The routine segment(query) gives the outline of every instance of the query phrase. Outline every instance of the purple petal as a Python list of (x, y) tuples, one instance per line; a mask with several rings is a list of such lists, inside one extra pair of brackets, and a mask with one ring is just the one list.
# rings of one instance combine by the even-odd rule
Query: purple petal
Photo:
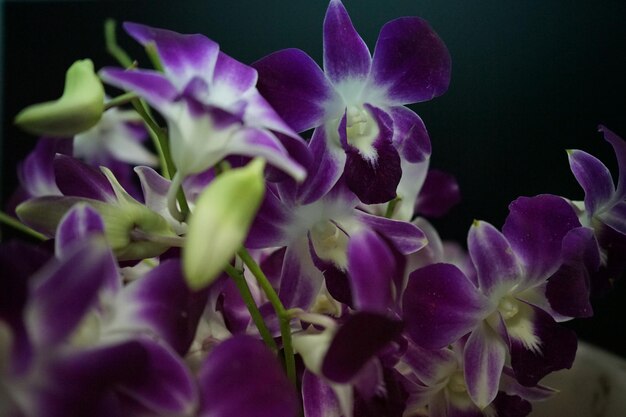
[(195, 76), (206, 79), (211, 80), (218, 56), (219, 50), (218, 44), (199, 34), (186, 35), (167, 30), (155, 28), (135, 23), (125, 22), (123, 26), (128, 34), (144, 46), (153, 43), (156, 47), (162, 64), (167, 74), (173, 76), (175, 80), (179, 81), (184, 84)]
[(82, 241), (92, 234), (104, 234), (104, 223), (98, 212), (86, 204), (77, 204), (69, 210), (61, 220), (57, 229), (55, 241), (55, 253), (58, 258), (64, 258), (64, 254), (68, 251), (71, 246), (76, 243), (82, 244)]
[(341, 410), (337, 399), (333, 391), (328, 384), (324, 383), (323, 380), (307, 370), (305, 370), (302, 379), (302, 393), (304, 413), (307, 417), (341, 417)]
[(323, 124), (325, 113), (325, 103), (331, 101), (335, 94), (334, 90), (325, 75), (312, 58), (302, 51), (297, 49), (285, 49), (271, 54), (252, 64), (259, 73), (258, 90), (269, 102), (290, 127), (297, 132), (301, 132)]
[(62, 195), (56, 184), (53, 165), (53, 161), (57, 153), (72, 154), (72, 145), (71, 140), (65, 139), (61, 139), (41, 138), (37, 143), (34, 149), (19, 166), (18, 171), (18, 176), (21, 184), (30, 197), (37, 197), (49, 195)]
[(499, 391), (493, 402), (493, 407), (496, 411), (498, 417), (526, 417), (532, 410), (532, 406), (530, 402), (516, 395), (509, 395)]
[(438, 218), (444, 215), (454, 206), (460, 202), (461, 196), (458, 183), (455, 178), (451, 174), (434, 169), (430, 169), (428, 173), (415, 203), (415, 212), (427, 217), (434, 218)]
[(321, 287), (324, 278), (322, 274), (314, 265), (309, 251), (309, 244), (308, 239), (303, 238), (288, 246), (284, 257), (279, 294), (281, 300), (286, 308), (293, 308), (298, 307), (307, 310), (313, 302)]
[(597, 242), (592, 229), (582, 227), (571, 230), (563, 240), (563, 254), (564, 262), (555, 273), (550, 277), (546, 286), (545, 294), (551, 308), (559, 314), (569, 317), (590, 317), (594, 314), (590, 301), (590, 273), (596, 272), (600, 265), (600, 256)]
[(155, 413), (162, 415), (190, 415), (196, 409), (198, 400), (197, 388), (190, 372), (183, 361), (179, 358), (177, 354), (165, 346), (160, 345), (150, 340), (146, 339), (140, 341), (145, 353), (144, 365), (125, 380), (116, 382), (116, 389), (136, 402)]
[(113, 323), (129, 329), (133, 328), (144, 333), (148, 330), (164, 340), (178, 352), (183, 355), (189, 347), (195, 335), (197, 325), (207, 300), (207, 295), (206, 291), (194, 293), (190, 291), (184, 280), (179, 259), (170, 259), (157, 266), (140, 279), (134, 281), (125, 287), (120, 297), (115, 301), (116, 317), (118, 321)]
[(401, 163), (400, 157), (391, 140), (392, 133), (390, 117), (384, 112), (371, 106), (366, 106), (374, 118), (379, 128), (379, 134), (372, 144), (376, 156), (364, 155), (360, 150), (349, 143), (346, 131), (346, 116), (343, 117), (339, 127), (340, 135), (342, 143), (347, 143), (346, 152), (347, 156), (344, 171), (347, 185), (359, 198), (364, 204), (374, 204), (387, 202), (396, 197), (396, 189), (402, 176)]
[(355, 214), (357, 219), (370, 227), (390, 241), (399, 252), (404, 255), (408, 255), (416, 252), (423, 248), (428, 242), (423, 231), (414, 224), (398, 220), (388, 219), (384, 217), (372, 215), (355, 209)]
[(70, 196), (81, 197), (108, 202), (116, 201), (116, 197), (109, 182), (102, 172), (72, 157), (64, 155), (57, 155), (54, 161), (54, 167), (56, 182), (63, 195)]
[(572, 172), (583, 189), (585, 193), (585, 207), (591, 217), (595, 214), (597, 210), (607, 203), (615, 193), (615, 189), (611, 175), (607, 167), (599, 160), (595, 157), (583, 151), (577, 150), (570, 150), (568, 153), (570, 167)]
[(607, 212), (600, 214), (600, 219), (608, 226), (612, 228), (616, 231), (626, 236), (626, 201), (621, 201), (613, 207)]
[(295, 161), (289, 157), (286, 150), (280, 141), (272, 134), (269, 131), (253, 128), (239, 130), (231, 137), (228, 145), (229, 153), (251, 157), (255, 157), (259, 156), (265, 159), (271, 165), (283, 171), (298, 181), (304, 180), (306, 173), (303, 167)]
[(286, 246), (289, 242), (284, 228), (291, 220), (291, 213), (287, 208), (271, 189), (267, 188), (264, 199), (254, 220), (248, 235), (245, 246), (254, 249)]
[(622, 198), (626, 195), (626, 142), (610, 130), (604, 126), (600, 125), (597, 129), (603, 133), (605, 140), (609, 142), (613, 146), (617, 159), (619, 171), (619, 177), (616, 192), (616, 194)]
[(298, 199), (303, 204), (308, 204), (318, 200), (327, 193), (337, 182), (343, 172), (346, 159), (345, 152), (341, 148), (328, 143), (326, 130), (323, 126), (314, 130), (311, 140), (309, 144), (309, 149), (313, 158), (309, 170), (307, 178), (298, 190)]
[[(399, 336), (402, 331), (402, 323), (379, 314), (364, 312), (359, 312), (349, 317), (347, 321), (341, 326), (335, 335), (327, 351), (322, 364), (322, 374), (332, 381), (339, 383), (347, 383), (361, 370), (364, 365), (374, 357), (390, 342)], [(358, 345), (358, 349), (353, 348)]]
[(540, 195), (535, 197), (520, 197), (509, 205), (509, 214), (502, 229), (512, 248), (524, 264), (526, 285), (531, 286), (548, 278), (558, 267), (560, 263), (562, 240), (569, 231), (576, 227), (581, 227), (573, 208), (562, 198), (550, 195)]
[(403, 158), (412, 163), (422, 162), (430, 157), (432, 149), (429, 136), (425, 126), (420, 117), (411, 110), (403, 106), (396, 106), (391, 108), (389, 113), (393, 120), (394, 132), (393, 142), (397, 149), (399, 149)]
[(63, 341), (74, 329), (97, 300), (99, 289), (104, 283), (118, 279), (117, 264), (103, 237), (93, 237), (84, 241), (84, 245), (75, 245), (64, 259), (51, 261), (33, 277), (33, 286), (27, 310), (27, 319), (31, 334), (40, 346), (53, 346)]
[(356, 308), (363, 311), (386, 313), (392, 304), (392, 277), (398, 273), (394, 257), (391, 251), (381, 238), (372, 230), (364, 229), (350, 236), (347, 252), (348, 258), (348, 269), (354, 303)]
[(208, 356), (202, 366), (198, 377), (202, 399), (199, 417), (227, 417), (238, 416), (261, 417), (292, 417), (296, 415), (299, 406), (294, 388), (287, 379), (275, 356), (259, 341), (247, 336), (235, 336), (218, 345)]
[(326, 13), (323, 26), (323, 33), (324, 71), (333, 83), (337, 84), (345, 80), (358, 79), (365, 80), (370, 70), (371, 56), (366, 44), (356, 31), (345, 8), (340, 0), (331, 0)]
[(507, 239), (490, 223), (475, 220), (468, 235), (468, 246), (469, 254), (476, 269), (480, 291), (484, 294), (498, 298), (516, 285), (522, 274), (518, 261)]
[(405, 354), (402, 359), (409, 365), (412, 371), (419, 380), (427, 386), (433, 386), (440, 383), (455, 372), (458, 366), (458, 361), (454, 352), (450, 348), (436, 349), (424, 349), (416, 345), (410, 344)]
[(372, 80), (376, 85), (385, 89), (387, 98), (390, 104), (399, 105), (425, 101), (429, 100), (444, 93), (448, 87), (450, 79), (451, 61), (449, 53), (444, 43), (432, 29), (427, 22), (417, 17), (404, 17), (389, 22), (381, 29), (375, 49), (372, 66)]
[(511, 365), (519, 382), (525, 386), (534, 386), (546, 375), (554, 371), (571, 367), (576, 354), (577, 340), (574, 332), (558, 324), (546, 313), (540, 309), (524, 303), (520, 303), (520, 310), (514, 318), (507, 320), (507, 330), (510, 342)]
[(175, 86), (161, 73), (155, 71), (145, 70), (126, 70), (110, 67), (105, 67), (99, 71), (99, 75), (105, 83), (109, 84), (124, 90), (135, 92), (162, 113), (168, 113), (168, 109), (172, 102), (178, 97), (179, 93)]
[(439, 263), (426, 266), (411, 273), (403, 298), (403, 315), (406, 325), (407, 334), (417, 345), (430, 349), (437, 349), (447, 346), (475, 328), (485, 316), (488, 302), (484, 297), (463, 273), (456, 267), (452, 265)]
[(220, 51), (217, 60), (213, 77), (213, 82), (211, 86), (211, 94), (216, 96), (229, 98), (233, 101), (240, 99), (241, 95), (254, 88), (258, 77), (255, 69), (240, 62)]
[(479, 408), (483, 409), (495, 399), (498, 391), (500, 379), (505, 361), (507, 348), (502, 339), (487, 324), (482, 323), (471, 334), (464, 348), (464, 371), (468, 392), (473, 401)]

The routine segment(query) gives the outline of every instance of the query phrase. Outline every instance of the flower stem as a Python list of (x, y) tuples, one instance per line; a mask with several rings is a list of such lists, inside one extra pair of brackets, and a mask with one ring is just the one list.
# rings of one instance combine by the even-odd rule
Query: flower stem
[(3, 223), (13, 228), (26, 234), (39, 240), (43, 241), (47, 240), (47, 237), (40, 233), (23, 224), (17, 219), (5, 213), (0, 211), (0, 223)]
[(238, 251), (238, 255), (256, 278), (258, 283), (266, 295), (273, 307), (279, 319), (284, 354), (285, 366), (287, 375), (291, 382), (296, 386), (295, 360), (291, 336), (290, 321), (290, 315), (283, 305), (268, 279), (254, 259), (250, 255), (246, 249), (243, 247)]
[(133, 92), (130, 92), (123, 94), (116, 97), (112, 99), (105, 103), (105, 110), (107, 110), (130, 102), (134, 99), (138, 98), (138, 96)]
[(265, 323), (261, 314), (256, 304), (245, 279), (243, 272), (228, 264), (225, 268), (225, 272), (232, 278), (250, 314), (253, 321), (266, 345), (275, 352), (278, 351), (277, 345)]
[(388, 218), (392, 218), (396, 207), (398, 203), (402, 200), (402, 198), (397, 196), (392, 200), (388, 203), (384, 217)]
[(105, 36), (105, 43), (107, 51), (123, 66), (127, 68), (133, 66), (133, 61), (125, 51), (117, 44), (116, 35), (116, 21), (112, 19), (107, 19), (104, 24)]

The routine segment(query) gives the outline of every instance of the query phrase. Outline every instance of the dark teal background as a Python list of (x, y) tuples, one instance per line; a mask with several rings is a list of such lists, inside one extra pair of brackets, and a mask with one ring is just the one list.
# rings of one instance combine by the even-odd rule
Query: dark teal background
[[(432, 101), (411, 106), (422, 116), (430, 132), (433, 148), (432, 166), (455, 173), (461, 186), (464, 202), (436, 224), (444, 237), (463, 241), (473, 218), (487, 220), (500, 227), (506, 215), (508, 203), (520, 195), (552, 193), (578, 199), (583, 197), (567, 166), (566, 147), (589, 150), (615, 168), (612, 152), (595, 129), (601, 122), (626, 138), (626, 1), (588, 1), (562, 0), (538, 1), (348, 0), (344, 1), (358, 30), (372, 49), (379, 29), (387, 20), (406, 15), (418, 15), (428, 20), (449, 47), (453, 61), (452, 81), (448, 93)], [(3, 203), (15, 184), (15, 165), (33, 145), (36, 139), (13, 128), (10, 121), (19, 110), (29, 104), (58, 97), (62, 90), (65, 69), (77, 59), (92, 57), (97, 67), (116, 64), (104, 51), (101, 25), (106, 17), (140, 22), (183, 32), (201, 32), (219, 42), (224, 51), (247, 64), (281, 47), (299, 47), (321, 62), (321, 26), (327, 2), (322, 0), (246, 1), (171, 1), (5, 2), (3, 30), (4, 44), (2, 189)], [(597, 308), (598, 318), (575, 323), (583, 336), (626, 356), (624, 321), (626, 317), (626, 285), (622, 281), (615, 292)], [(142, 64), (147, 64), (140, 49), (120, 32), (120, 41)]]

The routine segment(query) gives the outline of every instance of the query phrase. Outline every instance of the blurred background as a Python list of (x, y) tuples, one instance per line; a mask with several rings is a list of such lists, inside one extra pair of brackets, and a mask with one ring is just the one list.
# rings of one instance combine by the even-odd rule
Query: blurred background
[[(435, 222), (443, 237), (463, 242), (473, 219), (484, 219), (501, 228), (510, 202), (520, 195), (551, 193), (581, 200), (582, 193), (569, 170), (565, 148), (579, 148), (596, 155), (616, 173), (616, 164), (611, 149), (596, 131), (600, 122), (626, 138), (626, 2), (619, 0), (595, 2), (580, 0), (475, 1), (451, 0), (343, 0), (356, 27), (372, 50), (380, 27), (389, 20), (405, 15), (418, 15), (428, 20), (449, 48), (453, 62), (452, 81), (447, 94), (432, 101), (411, 106), (423, 118), (430, 133), (433, 147), (432, 166), (455, 174), (464, 199), (448, 216)], [(1, 200), (3, 206), (16, 185), (15, 166), (33, 146), (37, 139), (14, 128), (12, 118), (25, 106), (61, 96), (65, 71), (76, 59), (91, 58), (97, 67), (117, 64), (104, 50), (103, 25), (105, 18), (134, 21), (188, 33), (200, 32), (219, 42), (223, 51), (248, 64), (275, 50), (290, 47), (302, 48), (321, 64), (322, 48), (322, 23), (327, 0), (147, 1), (11, 1), (1, 4), (3, 58), (0, 73), (2, 77)], [(626, 357), (626, 283), (623, 279), (608, 297), (595, 305), (596, 317), (571, 324), (583, 338)], [(117, 38), (122, 46), (145, 67), (148, 63), (141, 49), (120, 31)]]

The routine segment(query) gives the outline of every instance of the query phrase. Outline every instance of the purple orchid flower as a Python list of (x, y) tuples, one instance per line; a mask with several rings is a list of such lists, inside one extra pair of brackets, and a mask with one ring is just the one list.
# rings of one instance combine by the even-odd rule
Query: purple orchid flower
[[(386, 202), (396, 196), (396, 189), (404, 170), (411, 171), (413, 164), (427, 160), (431, 151), (428, 135), (421, 119), (403, 105), (429, 100), (445, 92), (450, 78), (450, 56), (444, 44), (425, 21), (416, 17), (404, 17), (389, 22), (382, 28), (372, 57), (366, 45), (355, 29), (341, 1), (331, 0), (324, 21), (324, 73), (308, 55), (297, 49), (288, 49), (276, 52), (256, 62), (254, 66), (259, 72), (259, 89), (290, 126), (300, 133), (315, 127), (311, 148), (317, 169), (324, 170), (331, 179), (327, 184), (331, 187), (345, 170), (347, 184), (365, 204)], [(415, 194), (408, 199), (414, 201)]]
[[(586, 269), (597, 267), (599, 260), (597, 245), (589, 229), (581, 227), (575, 213), (564, 200), (555, 196), (543, 195), (531, 198), (520, 198), (513, 202), (502, 233), (488, 223), (475, 221), (468, 236), (469, 253), (476, 270), (475, 280), (468, 277), (453, 265), (439, 263), (426, 266), (412, 273), (403, 298), (404, 318), (410, 338), (418, 345), (430, 349), (444, 348), (469, 333), (464, 349), (464, 373), (470, 398), (482, 410), (495, 399), (508, 351), (515, 376), (522, 385), (533, 386), (550, 371), (571, 367), (576, 352), (576, 338), (573, 332), (557, 324), (556, 320), (561, 321), (573, 316), (589, 316), (591, 312)], [(572, 290), (560, 291), (571, 284), (577, 291), (571, 299)]]
[(164, 69), (164, 73), (150, 70), (124, 70), (116, 68), (104, 68), (99, 73), (105, 82), (120, 88), (136, 92), (163, 115), (168, 124), (171, 155), (177, 170), (170, 195), (170, 211), (177, 213), (174, 198), (178, 187), (187, 176), (201, 172), (213, 166), (229, 155), (262, 156), (273, 166), (285, 172), (298, 181), (302, 181), (306, 175), (302, 165), (308, 165), (308, 157), (304, 142), (282, 120), (256, 89), (257, 72), (220, 51), (218, 44), (201, 35), (183, 35), (167, 30), (154, 28), (134, 23), (127, 23), (123, 26), (131, 36), (144, 46), (150, 44), (155, 46)]
[(2, 375), (15, 415), (64, 416), (111, 415), (115, 416), (144, 415), (148, 412), (158, 415), (191, 415), (198, 401), (195, 384), (179, 356), (187, 350), (193, 336), (194, 320), (198, 320), (203, 304), (193, 300), (183, 280), (180, 265), (171, 261), (165, 262), (140, 279), (123, 287), (117, 264), (102, 235), (104, 226), (98, 213), (86, 205), (78, 205), (67, 214), (59, 226), (56, 238), (56, 257), (46, 263), (31, 276), (23, 276), (29, 284), (21, 304), (16, 306), (21, 318), (10, 322), (14, 349), (11, 358), (12, 369)]

